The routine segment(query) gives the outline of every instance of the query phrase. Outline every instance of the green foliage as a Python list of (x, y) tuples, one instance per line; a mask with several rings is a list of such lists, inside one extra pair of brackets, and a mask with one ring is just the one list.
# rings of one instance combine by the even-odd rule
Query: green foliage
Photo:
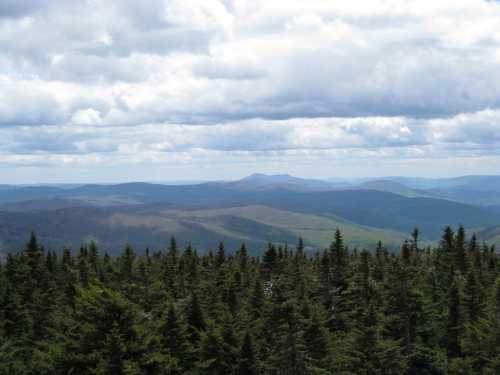
[(500, 374), (500, 283), (499, 256), (489, 247), (479, 245), (474, 236), (468, 241), (465, 231), (446, 228), (439, 246), (434, 249), (420, 247), (417, 230), (403, 243), (399, 254), (390, 254), (381, 242), (372, 253), (365, 250), (349, 250), (339, 230), (334, 232), (331, 247), (311, 257), (300, 239), (296, 249), (269, 244), (261, 258), (250, 256), (244, 244), (236, 252), (221, 243), (216, 253), (209, 252), (200, 256), (191, 245), (181, 254), (173, 237), (165, 251), (137, 253), (128, 245), (120, 257), (111, 258), (92, 242), (80, 248), (75, 256), (66, 248), (59, 254), (45, 251), (33, 233), (23, 251), (7, 257), (0, 268), (0, 374), (51, 374), (156, 375), (207, 374), (252, 375), (307, 374), (316, 375), (339, 374), (393, 375)]

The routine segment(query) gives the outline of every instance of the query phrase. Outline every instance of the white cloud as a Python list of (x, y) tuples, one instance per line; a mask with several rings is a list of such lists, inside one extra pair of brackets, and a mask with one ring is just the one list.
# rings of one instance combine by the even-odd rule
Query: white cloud
[(83, 110), (79, 110), (73, 114), (72, 119), (71, 117), (71, 122), (78, 125), (98, 125), (102, 122), (100, 112), (92, 108), (90, 108)]
[(233, 162), (280, 160), (335, 158), (346, 163), (375, 157), (385, 160), (455, 157), (490, 157), (499, 143), (500, 77), (500, 3), (474, 0), (422, 1), (385, 0), (340, 2), (287, 0), (283, 1), (246, 0), (48, 1), (37, 2), (9, 1), (0, 4), (0, 100), (0, 154), (5, 163), (23, 163), (32, 156), (33, 162), (72, 163), (162, 163), (173, 159), (188, 162), (229, 159)]

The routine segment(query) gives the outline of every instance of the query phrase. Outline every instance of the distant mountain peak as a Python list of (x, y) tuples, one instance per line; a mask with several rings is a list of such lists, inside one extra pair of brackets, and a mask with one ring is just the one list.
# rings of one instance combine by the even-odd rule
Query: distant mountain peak
[(228, 183), (228, 186), (240, 190), (260, 190), (283, 189), (297, 191), (309, 191), (330, 190), (334, 187), (331, 183), (320, 180), (296, 177), (289, 174), (278, 174), (272, 175), (260, 173), (255, 173), (239, 180)]
[(263, 177), (266, 178), (281, 177), (285, 177), (298, 178), (300, 177), (296, 177), (289, 174), (274, 174), (258, 173), (255, 173), (251, 174), (244, 178), (259, 178)]
[(245, 177), (238, 181), (260, 180), (278, 181), (289, 180), (306, 180), (299, 177), (296, 177), (289, 174), (270, 174), (258, 173), (254, 173)]

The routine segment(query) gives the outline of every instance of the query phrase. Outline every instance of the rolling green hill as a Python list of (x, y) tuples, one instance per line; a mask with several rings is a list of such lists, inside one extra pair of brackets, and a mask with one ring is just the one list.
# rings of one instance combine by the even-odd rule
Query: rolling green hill
[[(294, 240), (301, 235), (307, 244), (317, 247), (327, 247), (332, 239), (332, 234), (336, 228), (340, 229), (344, 235), (354, 246), (363, 247), (373, 247), (379, 240), (393, 246), (399, 244), (404, 237), (401, 233), (364, 227), (340, 218), (332, 217), (326, 217), (310, 214), (299, 213), (282, 210), (260, 205), (221, 209), (216, 209), (192, 211), (181, 211), (177, 213), (180, 217), (209, 225), (215, 230), (216, 226), (212, 224), (219, 218), (228, 218), (218, 224), (224, 229), (221, 233), (229, 234), (226, 230), (230, 232), (234, 230), (231, 221), (235, 218), (245, 219), (265, 226), (269, 228), (275, 228), (291, 234)], [(270, 237), (269, 240), (281, 242), (289, 242), (287, 238)], [(171, 211), (165, 211), (161, 214), (172, 215)], [(233, 234), (240, 236), (241, 232), (234, 231)], [(250, 229), (249, 233), (250, 237), (254, 232)]]
[(45, 211), (0, 213), (0, 241), (4, 251), (19, 249), (23, 244), (29, 231), (34, 230), (49, 247), (56, 249), (65, 246), (75, 248), (84, 242), (95, 240), (106, 250), (113, 254), (120, 253), (125, 243), (129, 243), (140, 251), (148, 247), (154, 249), (164, 248), (173, 234), (183, 246), (189, 241), (198, 249), (215, 249), (220, 241), (224, 241), (229, 251), (236, 250), (244, 241), (254, 254), (259, 254), (268, 242), (295, 244), (299, 236), (303, 237), (306, 245), (315, 249), (327, 247), (332, 239), (334, 230), (339, 227), (353, 246), (373, 248), (379, 239), (391, 247), (397, 246), (404, 236), (396, 232), (363, 227), (339, 218), (329, 218), (310, 214), (296, 213), (258, 205), (218, 209), (187, 210), (171, 209), (156, 209), (138, 206), (126, 209), (83, 207), (67, 208), (51, 211), (49, 215)]
[[(393, 181), (368, 181), (363, 188), (337, 189), (321, 181), (296, 178), (285, 175), (274, 176), (254, 175), (236, 182), (218, 182), (190, 185), (169, 185), (142, 183), (107, 185), (11, 187), (7, 190), (0, 190), (0, 251), (14, 251), (24, 244), (26, 233), (36, 231), (48, 246), (59, 248), (65, 245), (75, 247), (90, 239), (96, 239), (112, 252), (117, 252), (128, 242), (138, 249), (164, 247), (172, 234), (182, 243), (189, 241), (199, 249), (216, 248), (219, 240), (223, 241), (233, 250), (244, 242), (257, 253), (269, 242), (294, 243), (300, 235), (311, 248), (323, 248), (329, 244), (333, 232), (338, 226), (353, 246), (371, 248), (379, 240), (395, 246), (417, 226), (424, 241), (437, 241), (441, 235), (444, 226), (462, 224), (467, 228), (488, 228), (500, 225), (500, 210), (442, 199), (418, 196), (422, 192)], [(391, 188), (394, 192), (380, 191)]]

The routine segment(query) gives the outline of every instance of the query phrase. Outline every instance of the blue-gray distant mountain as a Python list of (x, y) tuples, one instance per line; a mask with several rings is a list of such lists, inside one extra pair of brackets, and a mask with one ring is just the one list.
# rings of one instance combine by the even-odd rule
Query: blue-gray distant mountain
[(372, 181), (367, 181), (360, 184), (359, 187), (363, 189), (382, 191), (389, 192), (401, 195), (408, 197), (438, 197), (435, 195), (428, 191), (424, 190), (411, 188), (403, 184), (394, 181), (388, 180), (370, 180)]
[(299, 178), (287, 174), (277, 175), (253, 174), (249, 176), (237, 181), (225, 183), (225, 187), (244, 191), (259, 190), (264, 190), (283, 189), (295, 191), (321, 191), (334, 189), (339, 185), (321, 180)]
[[(415, 189), (431, 189), (454, 188), (460, 187), (475, 190), (481, 190), (483, 187), (487, 190), (494, 189), (500, 192), (500, 176), (494, 175), (471, 175), (469, 176), (464, 176), (448, 178), (429, 178), (409, 177), (393, 176), (385, 177), (382, 179), (396, 182)], [(368, 179), (371, 180), (379, 180), (380, 178), (375, 179)]]
[[(424, 239), (434, 241), (438, 239), (444, 226), (462, 224), (468, 228), (488, 228), (500, 225), (500, 209), (467, 203), (466, 199), (455, 199), (451, 197), (457, 191), (455, 186), (445, 192), (411, 187), (392, 180), (366, 181), (357, 186), (342, 189), (334, 183), (285, 175), (272, 176), (256, 174), (238, 181), (205, 183), (186, 185), (169, 185), (145, 183), (129, 183), (106, 185), (97, 184), (69, 187), (45, 186), (17, 187), (0, 190), (0, 252), (21, 245), (27, 231), (36, 230), (47, 243), (55, 248), (62, 244), (75, 247), (85, 240), (95, 238), (112, 252), (118, 252), (121, 245), (126, 241), (139, 247), (161, 247), (172, 234), (181, 242), (190, 240), (200, 248), (214, 247), (219, 238), (234, 246), (244, 241), (258, 250), (268, 241), (292, 242), (300, 235), (304, 236), (308, 245), (317, 248), (326, 247), (336, 226), (340, 227), (358, 239), (357, 246), (373, 246), (377, 237), (396, 245), (415, 227), (419, 227)], [(473, 188), (489, 183), (489, 190), (480, 190), (485, 194), (489, 194), (499, 187), (494, 176), (453, 179)]]
[(475, 176), (466, 176), (451, 178), (434, 179), (428, 178), (387, 177), (382, 180), (378, 179), (372, 179), (364, 180), (358, 184), (361, 187), (370, 187), (376, 190), (388, 191), (407, 196), (424, 196), (440, 198), (459, 202), (485, 206), (495, 204), (500, 204), (500, 176), (490, 175), (479, 175)]

